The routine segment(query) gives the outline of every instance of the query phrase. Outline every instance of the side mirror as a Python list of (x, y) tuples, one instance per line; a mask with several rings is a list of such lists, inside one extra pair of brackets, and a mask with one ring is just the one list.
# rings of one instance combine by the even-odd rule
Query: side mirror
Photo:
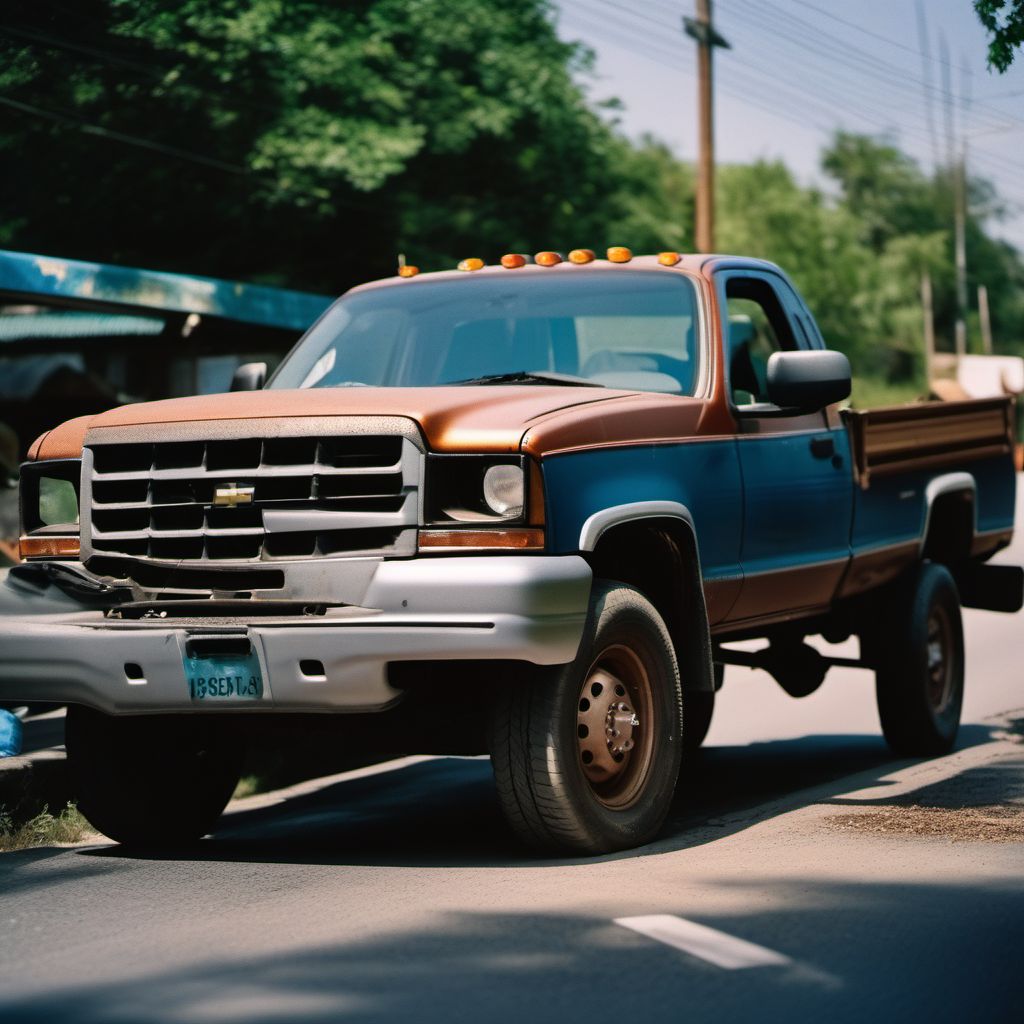
[(231, 383), (230, 392), (260, 390), (264, 385), (267, 374), (267, 364), (263, 362), (251, 362), (240, 365), (234, 372)]
[(829, 350), (802, 350), (772, 353), (767, 364), (766, 387), (769, 402), (783, 408), (793, 408), (805, 411), (817, 411), (848, 397), (851, 392), (851, 369), (847, 357), (840, 352)]

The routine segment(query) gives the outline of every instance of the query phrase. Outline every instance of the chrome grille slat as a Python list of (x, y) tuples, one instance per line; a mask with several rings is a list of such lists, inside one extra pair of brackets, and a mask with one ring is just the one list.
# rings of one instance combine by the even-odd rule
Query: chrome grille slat
[(342, 476), (347, 477), (364, 475), (393, 474), (401, 472), (403, 466), (400, 462), (378, 466), (333, 467), (320, 464), (246, 467), (231, 469), (209, 469), (205, 466), (189, 467), (178, 467), (171, 469), (152, 468), (143, 470), (94, 473), (94, 480), (101, 482), (115, 482), (153, 479), (155, 475), (162, 480), (187, 479), (220, 480), (257, 473), (262, 477)]
[[(83, 509), (89, 512), (83, 550), (106, 558), (119, 556), (161, 563), (254, 563), (299, 558), (413, 554), (418, 517), (422, 453), (407, 434), (352, 433), (308, 438), (255, 438), (242, 436), (208, 441), (159, 437), (141, 444), (88, 441)], [(217, 487), (240, 487), (252, 498), (235, 506), (213, 504)], [(250, 465), (225, 469), (225, 464), (257, 460)], [(286, 461), (304, 455), (304, 462)]]

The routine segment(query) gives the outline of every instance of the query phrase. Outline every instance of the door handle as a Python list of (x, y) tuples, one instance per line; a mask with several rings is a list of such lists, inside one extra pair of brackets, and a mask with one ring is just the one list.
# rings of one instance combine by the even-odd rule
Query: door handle
[(830, 436), (825, 437), (815, 437), (810, 442), (810, 447), (812, 455), (816, 458), (823, 459), (831, 457), (835, 452), (835, 446), (833, 438)]

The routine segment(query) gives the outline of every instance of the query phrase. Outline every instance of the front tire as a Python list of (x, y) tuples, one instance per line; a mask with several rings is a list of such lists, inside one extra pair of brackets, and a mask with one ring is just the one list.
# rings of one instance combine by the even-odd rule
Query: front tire
[(121, 844), (145, 847), (174, 846), (193, 842), (210, 831), (233, 793), (240, 774), (244, 745), (223, 721), (205, 717), (138, 716), (118, 718), (75, 705), (67, 710), (66, 743), (69, 767), (80, 810), (96, 829)]
[(590, 614), (576, 659), (569, 665), (531, 671), (528, 678), (510, 679), (495, 707), (492, 729), (492, 760), (501, 805), (512, 828), (528, 844), (546, 852), (600, 854), (636, 846), (651, 840), (662, 826), (671, 803), (680, 764), (683, 730), (681, 687), (675, 653), (666, 626), (652, 604), (638, 591), (626, 585), (596, 582)]
[(910, 756), (936, 756), (947, 752), (953, 747), (958, 730), (964, 690), (964, 647), (959, 597), (954, 580), (946, 567), (926, 561), (908, 578), (894, 585), (882, 607), (883, 617), (876, 636), (876, 697), (883, 732), (892, 751)]

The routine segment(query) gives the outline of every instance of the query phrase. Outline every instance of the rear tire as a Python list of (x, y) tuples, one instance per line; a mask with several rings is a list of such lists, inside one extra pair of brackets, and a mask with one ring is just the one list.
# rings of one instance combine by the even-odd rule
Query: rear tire
[(637, 590), (621, 584), (596, 582), (590, 614), (576, 659), (569, 665), (531, 671), (526, 678), (508, 680), (493, 711), (491, 753), (500, 801), (512, 829), (530, 846), (552, 853), (600, 854), (644, 844), (656, 835), (668, 814), (679, 770), (683, 731), (681, 689), (675, 653), (666, 626), (652, 604)]
[(886, 600), (882, 602), (874, 639), (874, 658), (876, 665), (876, 697), (883, 732), (892, 751), (911, 756), (936, 756), (952, 749), (958, 730), (964, 690), (964, 647), (959, 597), (954, 580), (946, 567), (925, 561), (911, 576), (893, 585)]
[(208, 717), (176, 717), (162, 716), (112, 717), (88, 708), (73, 706), (68, 709), (66, 728), (68, 762), (79, 809), (96, 829), (121, 844), (146, 847), (174, 846), (193, 842), (210, 831), (231, 797), (240, 775), (243, 744), (224, 722)]

